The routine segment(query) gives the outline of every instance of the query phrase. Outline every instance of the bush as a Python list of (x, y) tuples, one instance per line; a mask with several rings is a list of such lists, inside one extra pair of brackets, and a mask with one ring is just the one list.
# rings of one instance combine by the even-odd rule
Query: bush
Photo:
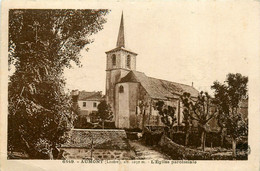
[(125, 128), (125, 131), (130, 132), (141, 132), (143, 131), (139, 128)]
[(208, 134), (207, 132), (206, 139), (206, 146), (211, 147), (212, 144), (212, 147), (220, 147), (221, 145), (221, 137), (220, 133), (213, 132), (209, 132)]
[(145, 141), (146, 146), (147, 145), (151, 145), (151, 146), (155, 145), (159, 145), (158, 144), (163, 134), (163, 132), (145, 132), (143, 136)]
[(138, 140), (138, 134), (137, 136), (138, 132), (126, 132), (127, 138), (131, 140)]
[(176, 132), (178, 133), (173, 133), (172, 136), (172, 140), (176, 143), (182, 145), (186, 144), (185, 143), (185, 133), (181, 132)]
[[(115, 126), (115, 122), (109, 121), (105, 121), (104, 124), (104, 128), (107, 129), (115, 129), (116, 127)], [(102, 122), (99, 122), (100, 125), (102, 125)]]

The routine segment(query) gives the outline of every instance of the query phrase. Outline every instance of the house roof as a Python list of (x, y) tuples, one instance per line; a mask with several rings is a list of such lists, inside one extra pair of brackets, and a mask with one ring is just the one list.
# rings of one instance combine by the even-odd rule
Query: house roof
[(69, 138), (67, 142), (60, 147), (67, 148), (83, 148), (92, 149), (90, 148), (96, 149), (100, 149), (121, 150), (129, 150), (130, 146), (127, 140), (126, 133), (124, 130), (110, 129), (72, 129), (69, 134)]
[(197, 97), (199, 93), (200, 92), (193, 87), (188, 85), (167, 81), (166, 80), (158, 79), (146, 76), (144, 73), (136, 71), (130, 71), (127, 75), (120, 80), (120, 83), (127, 82), (139, 82), (142, 86), (152, 98), (159, 99), (177, 98), (176, 97), (176, 95), (181, 95), (185, 92), (186, 92), (190, 93), (192, 97)]
[(103, 100), (102, 92), (98, 91), (97, 93), (96, 91), (92, 92), (83, 91), (79, 91), (78, 98), (78, 100)]

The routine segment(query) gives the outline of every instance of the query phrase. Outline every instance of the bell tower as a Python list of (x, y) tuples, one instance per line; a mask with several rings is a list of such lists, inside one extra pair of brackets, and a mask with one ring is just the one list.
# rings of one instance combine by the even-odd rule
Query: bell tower
[(130, 70), (136, 70), (136, 58), (137, 54), (125, 48), (124, 22), (123, 15), (123, 14), (122, 12), (121, 19), (117, 41), (116, 48), (113, 49), (109, 51), (105, 52), (107, 56), (106, 65), (106, 99), (107, 103), (111, 105), (113, 113), (115, 114), (115, 84), (119, 82), (121, 78), (122, 78), (128, 74)]

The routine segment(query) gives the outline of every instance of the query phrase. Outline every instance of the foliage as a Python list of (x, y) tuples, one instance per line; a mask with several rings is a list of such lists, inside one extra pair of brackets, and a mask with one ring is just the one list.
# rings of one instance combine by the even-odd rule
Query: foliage
[(159, 101), (157, 102), (156, 103), (156, 107), (159, 112), (159, 115), (161, 115), (161, 120), (167, 127), (172, 128), (177, 119), (176, 118), (176, 112), (175, 114), (176, 108), (165, 104), (164, 101)]
[(243, 99), (247, 99), (247, 89), (248, 77), (242, 76), (242, 75), (238, 73), (236, 74), (228, 74), (225, 82), (226, 83), (222, 84), (216, 80), (211, 87), (215, 92), (214, 93), (215, 97), (214, 102), (219, 110), (219, 126), (227, 128), (228, 134), (235, 138), (237, 138), (242, 135), (247, 135), (247, 119), (242, 119), (242, 115), (239, 111), (239, 109)]
[[(182, 102), (184, 106), (183, 114), (189, 124), (189, 119), (196, 120), (201, 131), (201, 145), (203, 150), (205, 149), (206, 133), (208, 131), (207, 128), (207, 123), (216, 115), (216, 111), (213, 111), (212, 104), (212, 100), (208, 93), (206, 92), (200, 92), (197, 98), (193, 100), (190, 94), (186, 92), (185, 91), (181, 97)], [(187, 129), (189, 128), (187, 125)]]
[(30, 156), (30, 158), (39, 158), (40, 154), (49, 154), (51, 159), (52, 150), (58, 145), (65, 141), (65, 132), (72, 128), (74, 118), (72, 106), (69, 96), (64, 92), (65, 80), (62, 76), (65, 67), (71, 67), (72, 60), (80, 67), (79, 51), (86, 45), (92, 42), (88, 37), (102, 29), (105, 22), (103, 16), (107, 14), (108, 10), (32, 10), (28, 9), (24, 10), (17, 9), (9, 10), (9, 68), (15, 66), (15, 71), (10, 77), (8, 88), (9, 107), (8, 122), (8, 148), (10, 151), (17, 150), (25, 150)]
[(97, 105), (98, 110), (97, 112), (92, 114), (93, 115), (94, 115), (96, 119), (100, 120), (102, 122), (103, 128), (104, 130), (104, 122), (108, 120), (111, 120), (113, 117), (113, 113), (111, 109), (111, 106), (108, 104), (107, 104), (105, 100), (104, 100), (100, 102), (98, 106)]
[(247, 117), (243, 118), (240, 109), (243, 99), (247, 99), (247, 89), (248, 77), (242, 75), (238, 73), (234, 74), (229, 73), (231, 74), (228, 74), (224, 83), (224, 84), (219, 83), (221, 82), (215, 81), (211, 87), (215, 92), (214, 93), (215, 97), (214, 102), (217, 107), (219, 110), (219, 114), (218, 118), (219, 120), (218, 124), (222, 127), (227, 129), (227, 134), (231, 136), (232, 140), (233, 156), (236, 157), (236, 141), (242, 136), (247, 136), (248, 134), (248, 124)]
[[(140, 110), (140, 114), (142, 117), (142, 123), (141, 121), (142, 125), (142, 129), (144, 129), (145, 125), (145, 122), (147, 118), (147, 110), (149, 106), (149, 102), (141, 100), (141, 101), (138, 102), (138, 106)], [(149, 115), (148, 121), (148, 125), (150, 124), (149, 121), (150, 123), (150, 118), (151, 112)]]
[(215, 116), (216, 112), (212, 112), (212, 102), (211, 98), (207, 92), (205, 92), (201, 91), (196, 100), (192, 100), (190, 94), (185, 92), (181, 97), (184, 107), (183, 113), (185, 114), (187, 118), (189, 117), (193, 120), (199, 121), (198, 122), (199, 126), (204, 128), (209, 121), (210, 120)]
[[(187, 145), (188, 145), (190, 132), (191, 132), (192, 121), (191, 116), (191, 111), (189, 107), (184, 107), (183, 110), (183, 122), (185, 126), (184, 125), (185, 136), (185, 140), (184, 144)], [(186, 93), (184, 93), (182, 97), (181, 95), (182, 104), (183, 102), (184, 106), (188, 106), (191, 101), (190, 94)]]

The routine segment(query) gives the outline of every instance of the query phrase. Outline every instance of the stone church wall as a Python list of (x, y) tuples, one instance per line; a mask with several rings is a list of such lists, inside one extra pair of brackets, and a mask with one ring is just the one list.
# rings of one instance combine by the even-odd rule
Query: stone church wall
[[(156, 109), (155, 103), (159, 100), (152, 99), (148, 94), (144, 88), (139, 83), (127, 82), (125, 83), (119, 83), (116, 85), (115, 100), (115, 104), (118, 104), (115, 106), (116, 122), (116, 127), (123, 128), (138, 128), (143, 129), (144, 126), (165, 126), (161, 121), (161, 117)], [(182, 105), (177, 97), (175, 99), (171, 99), (163, 102), (167, 105), (174, 106), (176, 109), (176, 117), (177, 121), (176, 124), (182, 124), (183, 117), (182, 110), (183, 112)], [(119, 93), (119, 89), (120, 85), (124, 87), (124, 92)], [(146, 107), (141, 107), (140, 103), (146, 104)]]
[(130, 128), (138, 128), (138, 123), (137, 125), (138, 121), (137, 123), (138, 118), (136, 117), (137, 115), (137, 111), (136, 113), (137, 107), (138, 97), (138, 93), (139, 83), (128, 83), (129, 87), (129, 99), (130, 97), (129, 104), (129, 116)]
[(129, 71), (121, 69), (117, 69), (119, 70), (113, 70), (107, 71), (107, 73), (106, 78), (107, 76), (106, 82), (107, 80), (106, 85), (106, 96), (108, 104), (110, 104), (112, 108), (113, 113), (115, 113), (115, 103), (114, 105), (115, 97), (115, 93), (116, 95), (115, 89), (115, 85), (120, 79), (126, 75)]
[[(136, 70), (136, 55), (132, 55), (134, 54), (128, 52), (128, 51), (123, 50), (120, 50), (116, 51), (107, 53), (107, 64), (106, 69), (108, 70), (113, 69), (117, 69), (126, 68), (127, 70), (126, 61), (128, 54), (131, 58), (131, 66), (130, 64), (131, 68), (129, 69), (134, 70)], [(112, 60), (112, 56), (115, 55), (116, 55), (116, 65), (113, 65)]]
[[(116, 104), (115, 109), (115, 115), (116, 121), (115, 123), (117, 128), (129, 128), (129, 93), (129, 85), (126, 83), (120, 83), (122, 84), (117, 84), (116, 87), (115, 91), (116, 96), (115, 103)], [(123, 92), (119, 92), (119, 87), (122, 86), (123, 86)]]

